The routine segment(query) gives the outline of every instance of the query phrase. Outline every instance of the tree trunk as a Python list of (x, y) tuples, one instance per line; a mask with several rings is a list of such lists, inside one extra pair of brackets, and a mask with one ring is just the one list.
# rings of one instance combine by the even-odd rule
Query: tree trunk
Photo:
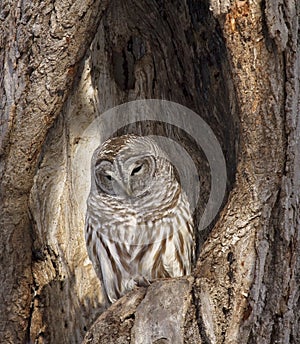
[[(43, 249), (40, 253), (34, 247), (34, 238), (40, 235), (33, 228), (28, 216), (29, 196), (47, 132), (61, 112), (75, 76), (78, 72), (78, 66), (89, 45), (105, 7), (105, 1), (68, 2), (64, 1), (55, 2), (51, 1), (10, 1), (2, 0), (0, 6), (0, 19), (1, 23), (0, 42), (1, 148), (1, 183), (0, 187), (1, 197), (1, 237), (0, 244), (1, 260), (0, 281), (2, 294), (0, 310), (0, 338), (7, 343), (16, 343), (28, 341), (31, 336), (31, 326), (34, 330), (34, 336), (43, 335), (43, 328), (37, 319), (31, 324), (35, 309), (36, 297), (35, 260), (44, 261), (43, 287), (52, 281), (56, 284), (64, 279), (58, 277), (59, 257), (47, 242), (47, 238), (42, 235)], [(45, 300), (39, 308), (50, 306), (49, 300)], [(48, 293), (54, 298), (60, 298), (59, 293)], [(49, 235), (48, 223), (43, 225)], [(48, 327), (54, 328), (54, 323)], [(64, 334), (61, 338), (67, 338)]]
[[(299, 311), (300, 233), (299, 195), (300, 191), (299, 21), (296, 2), (292, 1), (176, 1), (107, 1), (73, 2), (9, 2), (5, 0), (0, 5), (1, 30), (0, 34), (1, 160), (1, 271), (0, 337), (7, 343), (29, 342), (38, 343), (114, 343), (300, 343)], [(89, 190), (90, 176), (87, 168), (94, 145), (105, 137), (95, 138), (93, 123), (104, 120), (103, 113), (114, 106), (134, 100), (152, 98), (163, 99), (182, 104), (201, 116), (213, 131), (221, 145), (227, 166), (227, 188), (222, 210), (216, 220), (197, 236), (198, 260), (192, 277), (155, 281), (149, 287), (134, 290), (105, 310), (100, 286), (86, 253), (83, 233), (86, 197)], [(119, 127), (115, 117), (110, 118), (117, 129), (114, 135), (130, 132), (171, 137), (187, 150), (195, 162), (201, 181), (201, 195), (195, 214), (195, 224), (199, 223), (209, 197), (212, 180), (208, 157), (187, 132), (158, 121), (138, 122)]]

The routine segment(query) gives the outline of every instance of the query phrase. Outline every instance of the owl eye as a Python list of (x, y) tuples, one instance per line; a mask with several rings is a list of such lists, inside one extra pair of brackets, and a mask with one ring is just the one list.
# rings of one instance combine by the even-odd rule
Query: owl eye
[(155, 170), (156, 166), (154, 157), (150, 155), (145, 156), (145, 155), (142, 157), (135, 157), (128, 161), (129, 166), (130, 176), (135, 177), (135, 176), (140, 178), (138, 179), (141, 179), (141, 177), (147, 178), (154, 175)]
[(109, 194), (113, 195), (114, 191), (112, 183), (112, 179), (113, 179), (111, 174), (112, 168), (112, 163), (108, 161), (104, 160), (97, 162), (95, 166), (95, 177), (96, 183), (101, 190), (106, 193)]
[(143, 164), (140, 165), (136, 167), (132, 170), (131, 175), (132, 176), (136, 174), (138, 174), (138, 172), (140, 172), (143, 166)]

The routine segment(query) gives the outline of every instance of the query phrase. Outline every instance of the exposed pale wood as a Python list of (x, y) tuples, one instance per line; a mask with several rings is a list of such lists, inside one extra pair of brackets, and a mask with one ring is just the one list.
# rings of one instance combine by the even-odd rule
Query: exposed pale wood
[(1, 256), (0, 283), (3, 292), (0, 308), (0, 337), (7, 343), (23, 342), (28, 333), (33, 292), (33, 278), (31, 265), (32, 259), (32, 236), (28, 215), (28, 199), (42, 146), (49, 129), (60, 112), (78, 68), (79, 63), (87, 48), (105, 6), (105, 1), (77, 1), (72, 4), (68, 1), (10, 1), (2, 0), (0, 6), (0, 71), (1, 143), (1, 164), (0, 168), (1, 180), (0, 188), (1, 212), (1, 229), (0, 248)]

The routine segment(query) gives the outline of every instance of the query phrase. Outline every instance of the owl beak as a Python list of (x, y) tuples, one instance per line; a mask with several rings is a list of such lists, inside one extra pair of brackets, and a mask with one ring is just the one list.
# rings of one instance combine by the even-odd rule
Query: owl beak
[(133, 195), (131, 190), (130, 189), (126, 191), (128, 195), (128, 196), (132, 196)]
[(132, 196), (132, 191), (130, 185), (123, 185), (125, 186), (124, 189), (124, 190), (128, 196)]
[(128, 184), (126, 184), (122, 181), (119, 181), (119, 184), (123, 190), (128, 196), (132, 196), (132, 191), (130, 186), (128, 182)]

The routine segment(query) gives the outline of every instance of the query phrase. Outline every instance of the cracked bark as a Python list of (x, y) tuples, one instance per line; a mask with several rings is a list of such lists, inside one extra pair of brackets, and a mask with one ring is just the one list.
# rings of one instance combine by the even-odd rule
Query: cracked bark
[[(299, 197), (300, 187), (299, 54), (297, 5), (294, 1), (264, 1), (156, 2), (144, 0), (131, 2), (115, 1), (108, 5), (105, 1), (75, 2), (55, 1), (11, 3), (3, 0), (0, 6), (0, 32), (1, 162), (1, 271), (0, 337), (6, 342), (80, 343), (85, 335), (84, 343), (299, 343), (299, 305)], [(198, 245), (201, 250), (192, 278), (155, 282), (147, 289), (134, 290), (102, 313), (100, 287), (87, 258), (82, 235), (86, 186), (80, 179), (75, 162), (78, 148), (86, 145), (82, 133), (97, 115), (114, 106), (127, 101), (145, 98), (162, 98), (178, 102), (194, 110), (211, 126), (223, 147), (228, 170), (228, 198), (213, 229), (198, 236)], [(205, 156), (184, 133), (169, 127), (149, 123), (128, 126), (118, 133), (129, 132), (163, 134), (174, 138), (186, 147), (195, 160), (202, 177), (203, 196), (195, 220), (199, 219), (209, 192), (210, 178)]]
[(0, 189), (1, 195), (1, 270), (0, 274), (2, 295), (0, 317), (0, 338), (7, 343), (24, 342), (28, 332), (33, 281), (32, 266), (32, 248), (31, 227), (28, 215), (28, 199), (41, 150), (46, 134), (61, 110), (80, 61), (88, 46), (104, 8), (106, 2), (88, 1), (83, 4), (75, 1), (71, 6), (65, 1), (32, 1), (14, 2), (3, 0), (0, 6), (0, 18), (1, 32), (0, 36), (1, 112), (1, 163), (0, 167), (1, 181)]

